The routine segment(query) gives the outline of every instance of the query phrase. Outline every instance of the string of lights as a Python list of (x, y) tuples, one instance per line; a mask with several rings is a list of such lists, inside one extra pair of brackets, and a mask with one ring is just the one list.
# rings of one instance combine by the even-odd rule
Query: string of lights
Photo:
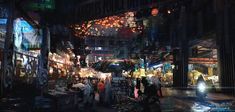
[(75, 36), (79, 37), (94, 36), (114, 36), (118, 34), (121, 30), (119, 29), (127, 28), (131, 30), (131, 33), (139, 33), (141, 32), (143, 28), (142, 26), (137, 24), (136, 21), (135, 12), (126, 12), (126, 13), (118, 15), (111, 16), (100, 19), (95, 20), (91, 21), (88, 21), (81, 24), (77, 24), (71, 27), (73, 28), (75, 32)]

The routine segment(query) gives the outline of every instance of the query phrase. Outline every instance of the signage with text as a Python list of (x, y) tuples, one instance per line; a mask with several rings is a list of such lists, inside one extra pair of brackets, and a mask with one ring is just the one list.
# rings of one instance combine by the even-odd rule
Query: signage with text
[(55, 9), (55, 1), (53, 0), (35, 0), (31, 2), (28, 7), (33, 10), (51, 10)]

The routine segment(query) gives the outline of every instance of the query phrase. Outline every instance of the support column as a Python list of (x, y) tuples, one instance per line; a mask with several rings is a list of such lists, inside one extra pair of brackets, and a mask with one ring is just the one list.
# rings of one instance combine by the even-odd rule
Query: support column
[(6, 33), (5, 41), (4, 46), (4, 54), (2, 62), (3, 62), (2, 65), (1, 82), (1, 95), (4, 95), (4, 93), (9, 93), (7, 92), (11, 90), (13, 83), (13, 51), (13, 45), (14, 47), (13, 40), (13, 26), (14, 16), (15, 4), (15, 0), (10, 0), (7, 5), (8, 5), (8, 9), (9, 9), (8, 13)]
[[(232, 52), (231, 50), (232, 56), (231, 54), (232, 58), (232, 59), (231, 63), (232, 62), (231, 68), (232, 66), (233, 76), (233, 80), (232, 78), (233, 82), (234, 85), (235, 82), (235, 77), (234, 79), (235, 75), (235, 43), (234, 45), (235, 41), (233, 38), (235, 37), (235, 32), (234, 34), (235, 29), (234, 25), (235, 27), (235, 20), (234, 22), (235, 18), (235, 14), (234, 16), (235, 11), (235, 7), (230, 7), (230, 12), (231, 10), (230, 15), (230, 21), (229, 25), (231, 26), (230, 29), (230, 35), (231, 41), (230, 41), (232, 44), (231, 43), (232, 47), (231, 45)], [(233, 94), (234, 92), (233, 96), (235, 93), (234, 87), (235, 87), (235, 86), (234, 86), (233, 87)], [(230, 1), (233, 1), (233, 5), (235, 5), (235, 2), (232, 0)], [(231, 3), (230, 5), (232, 5)]]
[(186, 27), (187, 20), (186, 7), (182, 5), (180, 15), (178, 28), (177, 35), (180, 38), (178, 39), (179, 45), (179, 49), (175, 49), (173, 53), (174, 59), (174, 63), (176, 67), (174, 71), (173, 81), (174, 83), (174, 87), (178, 87), (182, 88), (187, 87), (188, 83), (188, 50), (188, 46), (187, 31)]
[(234, 52), (234, 46), (232, 42), (233, 41), (233, 37), (232, 35), (233, 31), (231, 29), (231, 24), (233, 20), (230, 19), (232, 14), (230, 8), (231, 10), (230, 1), (228, 0), (216, 0), (216, 11), (217, 27), (216, 31), (218, 50), (218, 58), (220, 70), (220, 82), (222, 92), (235, 95), (235, 88), (234, 90), (235, 84), (235, 75), (234, 66), (235, 62), (234, 61), (235, 57)]
[(203, 15), (202, 11), (198, 11), (197, 16), (197, 21), (198, 19), (197, 23), (198, 22), (197, 26), (198, 24), (197, 29), (197, 34), (200, 36), (204, 35), (203, 34)]
[(42, 22), (41, 20), (42, 30), (42, 41), (40, 54), (39, 59), (39, 65), (37, 78), (38, 82), (38, 87), (40, 88), (41, 92), (44, 92), (47, 86), (48, 82), (48, 56), (49, 50), (48, 45), (49, 31), (48, 27), (47, 27), (43, 17), (42, 15)]

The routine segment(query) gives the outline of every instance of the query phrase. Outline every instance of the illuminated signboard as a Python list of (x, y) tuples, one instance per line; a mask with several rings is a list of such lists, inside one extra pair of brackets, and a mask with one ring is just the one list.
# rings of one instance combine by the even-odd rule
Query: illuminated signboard
[(6, 35), (6, 29), (7, 19), (5, 18), (8, 18), (8, 10), (7, 5), (3, 4), (0, 4), (0, 48), (4, 48), (4, 43)]
[(0, 25), (6, 25), (7, 21), (7, 19), (0, 19)]
[(55, 9), (55, 1), (53, 0), (35, 0), (31, 2), (28, 7), (33, 10), (50, 10)]
[(6, 29), (7, 19), (4, 19), (0, 18), (0, 48), (3, 48), (6, 35)]
[(28, 22), (21, 18), (17, 18), (14, 22), (14, 43), (17, 51), (18, 50), (27, 50), (25, 51), (33, 49), (39, 49), (41, 44), (41, 40), (42, 38), (40, 34), (41, 32), (38, 30), (33, 28)]

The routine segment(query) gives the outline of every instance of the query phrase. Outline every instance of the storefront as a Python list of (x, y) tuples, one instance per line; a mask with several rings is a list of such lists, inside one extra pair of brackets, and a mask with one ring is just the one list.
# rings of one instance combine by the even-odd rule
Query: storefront
[(191, 85), (195, 85), (199, 76), (203, 76), (203, 77), (207, 82), (209, 85), (218, 87), (219, 85), (219, 79), (218, 68), (217, 59), (213, 58), (190, 58), (189, 67), (189, 75), (188, 73), (189, 80), (188, 84)]
[(60, 52), (62, 53), (49, 53), (49, 78), (52, 80), (56, 80), (57, 78), (64, 77), (69, 77), (69, 76), (77, 74), (77, 73), (79, 69), (78, 65), (76, 68), (74, 61), (75, 63), (75, 55), (73, 53), (71, 54), (63, 52), (64, 53)]
[(204, 80), (206, 81), (209, 86), (219, 88), (220, 85), (219, 80), (220, 79), (218, 62), (216, 44), (214, 39), (208, 39), (204, 40), (200, 40), (189, 50), (191, 51), (189, 60), (188, 71), (188, 85), (190, 86), (194, 86), (196, 83), (199, 76), (203, 76)]
[(15, 76), (17, 79), (29, 84), (32, 84), (34, 81), (35, 80), (38, 69), (38, 57), (40, 54), (40, 50), (42, 35), (40, 29), (36, 29), (31, 26), (27, 21), (22, 18), (18, 18), (14, 20), (14, 53), (13, 60), (15, 64)]

